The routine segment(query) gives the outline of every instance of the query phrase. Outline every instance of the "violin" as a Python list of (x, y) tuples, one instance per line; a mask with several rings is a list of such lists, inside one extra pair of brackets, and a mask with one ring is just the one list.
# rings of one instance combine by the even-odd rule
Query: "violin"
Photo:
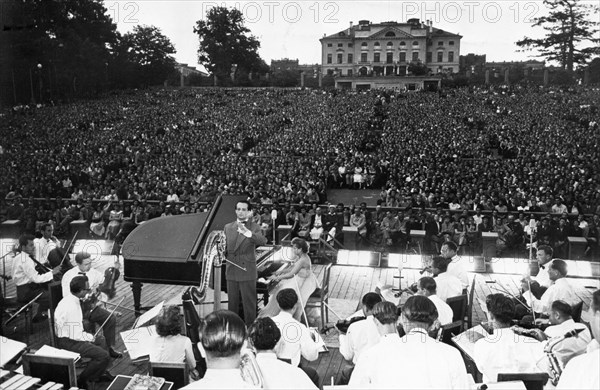
[(120, 276), (120, 272), (118, 268), (114, 267), (110, 267), (105, 270), (103, 283), (98, 286), (98, 290), (103, 293), (107, 295), (108, 299), (113, 299), (116, 294), (116, 289), (115, 285)]
[(336, 324), (335, 326), (341, 334), (346, 334), (348, 329), (351, 324), (364, 320), (366, 320), (366, 316), (357, 316), (349, 319), (343, 320), (339, 320)]

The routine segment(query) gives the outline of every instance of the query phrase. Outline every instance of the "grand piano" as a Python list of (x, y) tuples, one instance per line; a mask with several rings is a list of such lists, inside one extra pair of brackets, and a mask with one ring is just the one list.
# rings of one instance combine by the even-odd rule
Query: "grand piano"
[[(124, 241), (121, 250), (124, 260), (124, 280), (132, 283), (132, 289), (134, 301), (134, 308), (137, 314), (142, 310), (141, 297), (143, 283), (195, 286), (199, 286), (201, 280), (204, 246), (211, 231), (224, 229), (225, 224), (236, 220), (235, 207), (238, 201), (247, 199), (243, 196), (222, 195), (218, 197), (209, 212), (157, 218), (147, 221), (132, 231)], [(274, 249), (263, 254), (257, 261), (259, 276), (265, 278), (282, 265), (272, 257)], [(257, 283), (257, 292), (265, 294), (268, 290), (267, 285)], [(225, 267), (221, 267), (222, 276), (220, 280), (225, 281)], [(222, 290), (226, 292), (226, 283), (222, 283)]]

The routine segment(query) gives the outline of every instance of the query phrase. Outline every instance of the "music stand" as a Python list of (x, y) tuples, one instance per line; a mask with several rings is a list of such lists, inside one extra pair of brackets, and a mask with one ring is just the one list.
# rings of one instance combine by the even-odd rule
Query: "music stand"
[(27, 303), (24, 305), (14, 314), (6, 321), (4, 325), (6, 326), (11, 322), (18, 316), (23, 312), (25, 311), (35, 303), (43, 294), (43, 292), (41, 292), (35, 297)]

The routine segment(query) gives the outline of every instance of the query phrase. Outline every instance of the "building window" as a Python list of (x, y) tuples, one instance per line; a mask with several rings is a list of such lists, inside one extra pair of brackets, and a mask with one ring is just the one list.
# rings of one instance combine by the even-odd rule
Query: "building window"
[(351, 48), (353, 47), (353, 44), (352, 43), (348, 43), (348, 47)]
[(368, 50), (368, 44), (365, 42), (364, 41), (361, 45), (361, 50)]
[(376, 63), (380, 62), (380, 53), (374, 53), (374, 60), (372, 60)]
[(412, 52), (412, 61), (416, 61), (415, 62), (419, 61), (419, 52), (415, 51), (416, 52)]
[(454, 46), (454, 41), (449, 41), (449, 45), (452, 46)]
[(338, 43), (337, 47), (341, 48), (342, 46), (343, 48), (343, 43)]
[(328, 43), (327, 46), (328, 47), (332, 47), (332, 43)]
[(368, 53), (361, 53), (361, 62), (367, 62), (368, 60)]
[(392, 31), (390, 31), (386, 33), (385, 36), (386, 37), (394, 37), (397, 35)]
[(406, 62), (406, 52), (400, 52), (399, 55), (399, 62), (403, 63)]
[(393, 62), (393, 52), (387, 52), (386, 55), (386, 63), (388, 64), (392, 64)]
[(443, 51), (442, 53), (441, 51), (437, 53), (437, 62), (443, 62)]
[(393, 50), (393, 44), (390, 40), (390, 42), (388, 42), (386, 46), (387, 50)]
[(432, 52), (427, 52), (426, 55), (426, 61), (427, 63), (431, 63), (433, 61), (432, 58)]
[(347, 76), (351, 76), (353, 75), (353, 71), (352, 69), (348, 69), (347, 72)]
[(347, 60), (348, 58), (348, 63), (351, 64), (353, 63), (353, 53), (348, 53)]
[(406, 46), (406, 45), (405, 41), (401, 41), (399, 44), (399, 46)]
[(338, 64), (342, 64), (343, 62), (343, 55), (342, 53), (338, 53), (337, 56), (337, 62)]
[(331, 64), (332, 62), (332, 54), (330, 53), (328, 54), (327, 55), (327, 64)]
[(417, 41), (413, 41), (412, 45), (415, 46), (419, 46), (419, 42)]
[(454, 53), (453, 51), (449, 51), (448, 54), (448, 62), (454, 62)]
[(374, 48), (375, 50), (379, 50), (381, 49), (380, 44), (379, 42), (375, 42), (374, 44)]
[(444, 42), (443, 41), (439, 41), (438, 44), (438, 46), (443, 46), (444, 44)]

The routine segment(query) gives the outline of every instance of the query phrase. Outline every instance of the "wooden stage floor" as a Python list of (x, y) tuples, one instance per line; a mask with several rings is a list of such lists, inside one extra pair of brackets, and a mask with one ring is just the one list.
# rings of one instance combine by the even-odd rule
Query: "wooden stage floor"
[[(347, 307), (355, 307), (364, 294), (375, 289), (379, 285), (398, 285), (398, 279), (393, 277), (399, 271), (395, 268), (377, 268), (357, 266), (334, 265), (331, 270), (330, 285), (332, 299), (347, 301)], [(513, 293), (518, 291), (521, 275), (506, 273), (479, 273), (469, 272), (469, 278), (476, 278), (475, 297), (483, 300), (488, 294), (496, 292), (494, 284), (486, 283), (486, 281), (494, 280)], [(181, 303), (180, 298), (187, 286), (144, 284), (142, 294), (142, 305), (153, 306), (165, 300), (176, 304)], [(316, 369), (324, 384), (330, 384), (332, 379), (336, 380), (345, 363), (337, 348), (330, 348), (329, 352), (320, 354), (320, 358), (308, 365)], [(126, 353), (123, 358), (113, 361), (110, 371), (114, 374), (132, 375), (136, 373), (146, 373), (146, 363), (133, 363)], [(34, 324), (28, 345), (33, 349), (37, 349), (46, 343), (49, 338), (48, 322)], [(578, 278), (573, 281), (584, 287), (582, 297), (585, 303), (584, 310), (585, 315), (592, 292), (600, 287), (598, 278)], [(125, 308), (133, 308), (133, 300), (130, 284), (120, 279), (117, 283), (117, 296), (111, 301), (115, 303), (125, 296), (123, 304)], [(19, 319), (5, 330), (6, 337), (24, 342), (26, 338), (23, 320)], [(418, 269), (409, 269), (405, 267), (402, 272), (401, 286), (405, 288), (415, 282), (421, 276)], [(121, 310), (122, 315), (118, 317), (118, 331), (130, 329), (135, 319), (133, 312), (126, 310)], [(94, 259), (93, 267), (101, 271), (112, 265), (115, 257), (107, 255), (99, 255)], [(473, 321), (476, 324), (486, 319), (476, 299), (473, 311)], [(319, 311), (311, 308), (308, 316), (312, 326), (321, 328)], [(321, 282), (324, 266), (318, 263), (314, 267), (314, 271)], [(337, 330), (331, 329), (324, 339), (335, 339)], [(123, 341), (118, 336), (117, 350), (124, 351)], [(337, 319), (330, 311), (329, 318), (329, 325), (334, 325)], [(96, 389), (103, 390), (109, 384), (100, 384)], [(7, 290), (9, 296), (14, 289), (9, 283)]]

